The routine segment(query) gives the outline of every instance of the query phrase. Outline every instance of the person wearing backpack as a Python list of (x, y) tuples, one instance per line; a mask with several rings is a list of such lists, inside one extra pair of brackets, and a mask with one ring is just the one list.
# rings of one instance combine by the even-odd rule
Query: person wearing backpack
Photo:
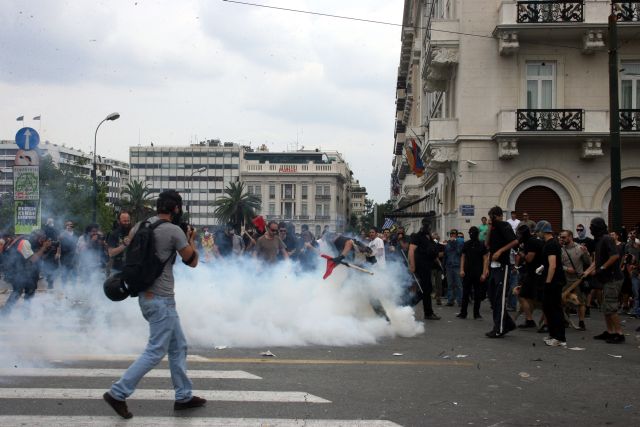
[[(182, 214), (182, 198), (174, 189), (161, 192), (157, 201), (157, 215), (136, 225), (130, 234), (131, 242), (125, 256), (126, 260), (123, 273), (125, 281), (129, 284), (127, 273), (137, 257), (130, 254), (129, 250), (135, 250), (139, 239), (137, 235), (143, 233), (145, 228), (152, 230), (154, 255), (162, 264), (162, 270), (150, 286), (138, 293), (140, 308), (143, 316), (149, 323), (150, 330), (148, 343), (144, 352), (126, 371), (120, 379), (102, 396), (118, 415), (126, 419), (133, 417), (127, 406), (126, 399), (134, 392), (139, 381), (168, 354), (171, 376), (175, 391), (174, 410), (179, 410), (200, 407), (206, 403), (205, 399), (192, 395), (192, 383), (186, 372), (187, 342), (181, 327), (174, 297), (174, 285), (173, 264), (176, 258), (176, 251), (180, 256), (183, 263), (193, 268), (198, 265), (198, 255), (195, 242), (195, 229), (191, 228), (185, 233), (179, 226)], [(156, 274), (151, 270), (150, 275)]]
[(6, 302), (2, 309), (2, 314), (8, 314), (23, 293), (26, 302), (35, 294), (39, 277), (39, 272), (38, 263), (51, 246), (51, 240), (47, 239), (43, 231), (39, 230), (32, 234), (30, 238), (26, 236), (18, 237), (5, 247), (3, 251), (3, 258), (4, 278), (12, 287), (12, 292)]

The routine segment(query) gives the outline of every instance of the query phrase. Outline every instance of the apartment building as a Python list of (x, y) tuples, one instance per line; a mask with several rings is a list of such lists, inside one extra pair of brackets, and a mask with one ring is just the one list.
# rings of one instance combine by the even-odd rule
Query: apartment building
[(326, 226), (335, 231), (344, 231), (351, 212), (351, 172), (348, 165), (339, 153), (314, 151), (270, 152), (264, 150), (245, 151), (241, 164), (240, 177), (247, 186), (249, 192), (260, 196), (262, 200), (261, 214), (268, 220), (293, 222), (298, 232), (302, 224), (307, 224), (313, 233), (319, 236)]
[[(93, 156), (76, 149), (45, 141), (39, 145), (40, 157), (50, 156), (54, 164), (63, 169), (71, 171), (75, 176), (84, 176), (90, 180), (93, 166)], [(107, 184), (107, 201), (112, 204), (117, 204), (120, 200), (122, 191), (129, 181), (129, 165), (125, 162), (101, 156), (97, 156), (96, 161), (98, 182)], [(0, 193), (5, 193), (13, 191), (13, 166), (18, 147), (13, 140), (2, 140), (0, 144)]]
[[(637, 120), (640, 115), (640, 40), (635, 36), (640, 29), (640, 1), (589, 0), (559, 1), (478, 0), (406, 0), (397, 83), (396, 122), (393, 149), (392, 193), (400, 216), (413, 229), (418, 227), (420, 215), (432, 216), (434, 227), (442, 233), (449, 228), (467, 229), (480, 221), (492, 205), (499, 205), (507, 211), (527, 212), (533, 220), (548, 219), (556, 230), (587, 223), (595, 216), (609, 217), (610, 198), (609, 107), (607, 21), (613, 7), (618, 20), (619, 54), (620, 115), (622, 136), (622, 175), (623, 223), (629, 227), (640, 221), (640, 127)], [(424, 174), (416, 173), (411, 153), (407, 156), (407, 148), (414, 140), (425, 168)]]
[(209, 140), (186, 146), (146, 146), (130, 147), (131, 180), (137, 180), (146, 184), (151, 190), (154, 198), (165, 189), (174, 189), (182, 194), (185, 211), (189, 212), (190, 222), (197, 227), (215, 225), (213, 202), (223, 194), (223, 190), (228, 184), (239, 180), (241, 148), (238, 144), (216, 140)]
[(358, 218), (365, 214), (365, 205), (367, 193), (366, 187), (360, 185), (359, 180), (354, 180), (351, 185), (351, 213)]

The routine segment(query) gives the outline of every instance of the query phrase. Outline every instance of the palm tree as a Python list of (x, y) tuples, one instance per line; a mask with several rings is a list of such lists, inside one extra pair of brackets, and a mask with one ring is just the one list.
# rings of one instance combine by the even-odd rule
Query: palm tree
[(130, 212), (133, 221), (137, 222), (143, 219), (152, 212), (152, 193), (150, 188), (148, 188), (147, 184), (137, 180), (134, 180), (127, 184), (123, 191), (123, 195), (127, 196), (122, 202), (122, 207)]
[(211, 204), (216, 208), (214, 211), (215, 216), (223, 223), (233, 223), (236, 227), (241, 226), (250, 221), (255, 215), (255, 211), (261, 208), (261, 200), (260, 196), (255, 195), (245, 192), (245, 185), (241, 182), (231, 182), (224, 190), (225, 195), (217, 199)]

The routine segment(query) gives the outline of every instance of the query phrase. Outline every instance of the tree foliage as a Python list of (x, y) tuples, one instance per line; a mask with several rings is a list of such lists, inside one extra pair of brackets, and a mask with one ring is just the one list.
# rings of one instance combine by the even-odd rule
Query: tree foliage
[(243, 226), (245, 223), (250, 222), (255, 215), (255, 212), (261, 208), (261, 197), (251, 194), (245, 191), (245, 185), (241, 182), (231, 182), (224, 190), (224, 195), (211, 204), (215, 207), (214, 214), (220, 223), (233, 223), (235, 227)]
[(150, 188), (148, 188), (147, 184), (138, 180), (134, 180), (127, 184), (123, 191), (123, 195), (124, 197), (121, 203), (123, 208), (130, 212), (133, 223), (148, 218), (153, 212), (153, 196)]

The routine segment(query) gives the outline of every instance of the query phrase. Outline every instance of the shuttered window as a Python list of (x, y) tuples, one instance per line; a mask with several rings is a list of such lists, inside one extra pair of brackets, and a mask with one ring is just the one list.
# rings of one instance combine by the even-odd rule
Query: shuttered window
[[(634, 186), (622, 188), (621, 195), (622, 195), (623, 219), (623, 224), (627, 231), (632, 230), (636, 224), (640, 223), (640, 187)], [(609, 203), (608, 216), (608, 224), (612, 224), (612, 214), (611, 203)]]
[(549, 188), (544, 186), (533, 186), (522, 192), (516, 202), (515, 209), (520, 220), (523, 212), (528, 213), (531, 220), (535, 222), (542, 220), (546, 220), (550, 222), (555, 232), (559, 232), (563, 228), (562, 219), (562, 203), (556, 192)]

